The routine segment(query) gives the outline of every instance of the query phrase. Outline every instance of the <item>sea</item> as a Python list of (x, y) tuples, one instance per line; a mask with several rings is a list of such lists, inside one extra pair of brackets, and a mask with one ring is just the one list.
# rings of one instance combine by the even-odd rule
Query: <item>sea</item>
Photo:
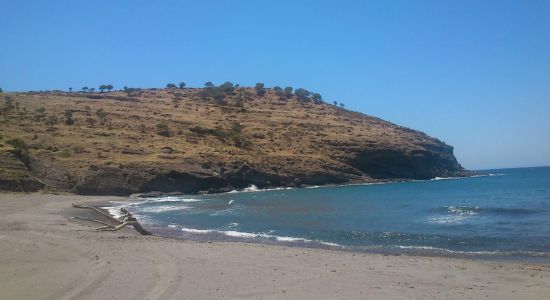
[(548, 261), (550, 257), (550, 167), (480, 170), (477, 175), (465, 178), (435, 178), (431, 180), (375, 184), (365, 184), (260, 190), (253, 186), (243, 190), (217, 194), (168, 196), (149, 198), (136, 198), (114, 203), (109, 209), (115, 215), (120, 206), (129, 209), (143, 225), (157, 235), (202, 241), (236, 241), (395, 254), (445, 255), (458, 256), (489, 257), (537, 258)]

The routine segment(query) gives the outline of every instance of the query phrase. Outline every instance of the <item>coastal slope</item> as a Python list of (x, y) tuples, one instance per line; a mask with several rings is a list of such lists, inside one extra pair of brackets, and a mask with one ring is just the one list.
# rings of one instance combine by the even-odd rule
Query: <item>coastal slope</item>
[(0, 153), (0, 190), (19, 191), (34, 191), (42, 189), (92, 195), (123, 195), (151, 191), (192, 193), (201, 192), (220, 192), (254, 185), (261, 187), (316, 185), (418, 179), (469, 175), (454, 158), (452, 146), (418, 131), (402, 127), (386, 121), (314, 99), (293, 94), (282, 95), (275, 89), (258, 89), (227, 86), (201, 89), (128, 89), (116, 92), (92, 93), (37, 92), (0, 94), (2, 103)]

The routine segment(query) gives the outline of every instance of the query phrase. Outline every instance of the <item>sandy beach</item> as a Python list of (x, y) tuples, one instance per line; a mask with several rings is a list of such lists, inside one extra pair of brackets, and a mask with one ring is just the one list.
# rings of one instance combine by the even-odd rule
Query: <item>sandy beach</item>
[(88, 197), (68, 195), (22, 194), (2, 194), (0, 200), (0, 299), (418, 299), (547, 299), (550, 294), (550, 265), (437, 257), (399, 256), (255, 244), (222, 242), (198, 242), (137, 235), (132, 228), (117, 232), (94, 232), (95, 224), (69, 218), (86, 212), (71, 207), (71, 203), (97, 203), (117, 199), (113, 197)]

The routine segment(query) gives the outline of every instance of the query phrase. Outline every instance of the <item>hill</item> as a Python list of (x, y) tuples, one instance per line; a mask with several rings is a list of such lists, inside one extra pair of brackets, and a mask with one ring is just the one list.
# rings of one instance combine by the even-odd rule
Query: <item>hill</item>
[(127, 195), (131, 193), (153, 191), (194, 193), (199, 192), (218, 192), (246, 187), (253, 184), (259, 187), (297, 186), (416, 179), (468, 175), (454, 157), (452, 147), (421, 132), (398, 126), (389, 122), (328, 104), (298, 92), (286, 96), (278, 89), (266, 89), (259, 92), (253, 88), (237, 88), (228, 86), (199, 89), (128, 89), (124, 91), (97, 93), (33, 92), (0, 94), (3, 103), (0, 119), (0, 189), (30, 191), (41, 189), (89, 194)]

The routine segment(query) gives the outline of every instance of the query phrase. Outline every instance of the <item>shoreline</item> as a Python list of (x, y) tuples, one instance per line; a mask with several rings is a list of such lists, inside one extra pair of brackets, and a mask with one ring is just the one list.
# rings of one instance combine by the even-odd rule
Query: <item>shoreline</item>
[[(305, 238), (289, 236), (276, 236), (259, 232), (224, 231), (208, 229), (181, 228), (181, 232), (177, 230), (178, 226), (168, 228), (155, 226), (146, 222), (141, 224), (153, 231), (156, 236), (182, 240), (191, 240), (201, 242), (227, 242), (248, 243), (266, 245), (279, 245), (291, 247), (332, 250), (356, 253), (365, 253), (397, 256), (402, 255), (429, 257), (442, 257), (497, 261), (544, 263), (550, 263), (550, 252), (495, 251), (478, 251), (456, 250), (426, 246), (374, 245), (356, 246), (341, 245), (330, 242), (318, 240), (310, 240)], [(286, 187), (259, 189), (253, 185), (242, 190), (234, 190), (226, 193), (257, 193), (293, 189), (333, 188), (355, 186), (390, 184), (465, 179), (477, 177), (501, 176), (506, 174), (494, 173), (478, 173), (467, 177), (459, 177), (437, 178), (425, 180), (414, 180), (368, 183), (357, 183), (338, 185), (326, 185), (299, 187), (294, 188)], [(119, 216), (112, 210), (124, 207), (130, 210), (133, 202), (140, 202), (159, 197), (186, 196), (192, 196), (196, 194), (155, 193), (151, 194), (135, 194), (121, 201), (126, 203), (115, 203), (107, 202), (94, 205), (115, 217)]]
[(71, 203), (105, 204), (112, 200), (122, 200), (127, 198), (39, 194), (0, 194), (0, 255), (3, 272), (0, 273), (0, 297), (8, 299), (103, 299), (107, 298), (128, 299), (160, 299), (173, 298), (206, 299), (218, 298), (263, 299), (332, 299), (336, 298), (349, 299), (381, 298), (392, 299), (455, 299), (488, 297), (494, 299), (545, 299), (549, 292), (550, 264), (542, 264), (479, 260), (466, 258), (430, 257), (403, 255), (390, 255), (253, 243), (180, 240), (155, 236), (142, 236), (129, 227), (116, 232), (98, 232), (91, 230), (96, 225), (69, 218), (87, 212), (81, 209), (71, 208)]

